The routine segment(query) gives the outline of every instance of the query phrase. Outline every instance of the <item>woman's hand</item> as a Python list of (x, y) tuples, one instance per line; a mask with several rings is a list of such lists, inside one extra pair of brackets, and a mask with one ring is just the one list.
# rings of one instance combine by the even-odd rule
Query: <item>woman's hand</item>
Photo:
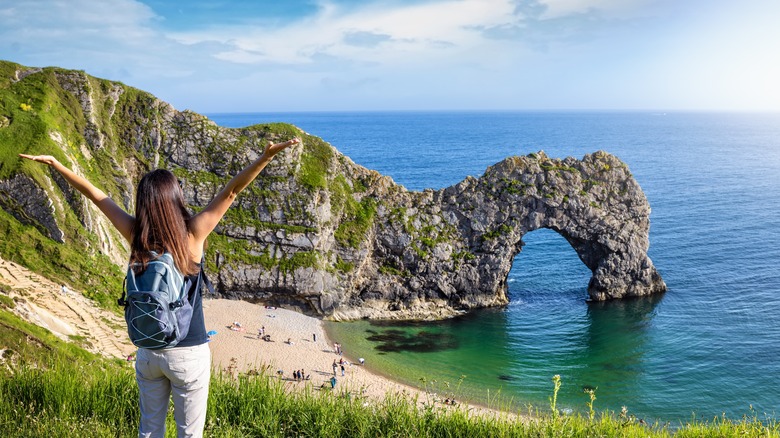
[(290, 146), (300, 143), (302, 141), (298, 138), (294, 138), (285, 142), (273, 144), (269, 142), (265, 149), (264, 154), (265, 155), (270, 158)]
[(59, 163), (55, 157), (48, 155), (36, 155), (36, 156), (24, 154), (19, 154), (20, 157), (34, 161), (43, 163), (51, 166)]

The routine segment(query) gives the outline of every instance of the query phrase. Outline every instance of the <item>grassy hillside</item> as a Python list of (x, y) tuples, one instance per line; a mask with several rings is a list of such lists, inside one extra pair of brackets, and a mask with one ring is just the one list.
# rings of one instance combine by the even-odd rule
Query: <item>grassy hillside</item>
[(47, 330), (36, 325), (28, 323), (9, 311), (15, 304), (4, 291), (0, 289), (0, 351), (0, 363), (1, 367), (0, 374), (6, 375), (22, 366), (37, 366), (41, 364), (59, 362), (84, 363), (96, 362), (105, 363), (106, 365), (120, 363), (115, 361), (108, 361), (81, 348), (76, 344), (62, 341)]
[[(55, 281), (70, 284), (109, 308), (121, 288), (121, 271), (100, 249), (99, 238), (93, 233), (87, 232), (73, 208), (82, 200), (73, 196), (68, 204), (69, 193), (64, 193), (58, 185), (51, 186), (46, 176), (51, 171), (45, 166), (18, 158), (19, 153), (52, 155), (71, 168), (76, 163), (88, 178), (112, 196), (120, 195), (114, 175), (97, 169), (114, 169), (116, 160), (127, 154), (118, 152), (124, 148), (108, 146), (86, 158), (83, 147), (85, 140), (81, 134), (88, 123), (79, 104), (73, 95), (62, 89), (55, 77), (55, 73), (62, 70), (51, 68), (29, 75), (18, 81), (11, 80), (17, 70), (26, 70), (20, 65), (0, 61), (0, 180), (6, 180), (18, 175), (28, 176), (42, 187), (46, 187), (49, 196), (65, 208), (55, 208), (58, 223), (65, 233), (65, 242), (58, 242), (50, 237), (35, 220), (29, 217), (12, 197), (0, 190), (0, 253), (2, 257), (16, 262)], [(55, 131), (60, 137), (52, 136)]]

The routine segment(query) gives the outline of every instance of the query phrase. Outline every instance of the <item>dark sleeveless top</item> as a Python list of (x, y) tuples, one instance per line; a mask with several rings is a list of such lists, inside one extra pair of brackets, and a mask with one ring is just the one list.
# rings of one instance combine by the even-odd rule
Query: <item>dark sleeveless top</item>
[(201, 280), (200, 286), (198, 289), (198, 274), (187, 276), (185, 280), (192, 280), (192, 286), (188, 292), (188, 296), (193, 306), (193, 312), (189, 331), (186, 337), (173, 348), (182, 347), (190, 347), (200, 345), (208, 342), (208, 336), (206, 331), (202, 303), (202, 298), (203, 290), (207, 287), (205, 283), (205, 272)]

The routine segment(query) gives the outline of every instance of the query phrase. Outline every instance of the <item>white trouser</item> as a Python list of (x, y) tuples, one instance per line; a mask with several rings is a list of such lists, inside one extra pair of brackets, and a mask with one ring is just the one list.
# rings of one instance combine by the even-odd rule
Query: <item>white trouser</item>
[(176, 347), (168, 349), (153, 350), (138, 348), (136, 364), (136, 379), (139, 387), (140, 399), (140, 417), (139, 438), (165, 437), (165, 423), (170, 399), (172, 394), (174, 405), (174, 416), (177, 426), (177, 437), (202, 437), (205, 423), (210, 379), (211, 356), (208, 343), (191, 347)]

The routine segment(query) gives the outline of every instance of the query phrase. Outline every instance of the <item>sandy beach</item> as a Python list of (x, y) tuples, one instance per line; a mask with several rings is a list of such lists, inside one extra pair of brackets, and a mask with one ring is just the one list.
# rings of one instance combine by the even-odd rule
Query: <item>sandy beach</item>
[[(270, 308), (246, 302), (220, 299), (204, 300), (204, 312), (208, 330), (214, 330), (218, 333), (211, 337), (212, 364), (215, 370), (244, 373), (251, 370), (263, 370), (272, 375), (276, 375), (281, 371), (280, 377), (294, 385), (330, 386), (330, 380), (334, 375), (334, 362), (337, 388), (345, 388), (373, 399), (382, 400), (387, 392), (407, 394), (411, 396), (418, 395), (421, 401), (425, 401), (425, 395), (417, 389), (390, 380), (370, 372), (363, 365), (351, 363), (337, 353), (334, 345), (326, 336), (320, 320), (285, 309)], [(293, 370), (303, 370), (304, 376), (310, 379), (297, 383), (293, 378)], [(259, 339), (258, 332), (262, 328), (271, 341)], [(241, 332), (229, 328), (235, 322), (241, 323)]]
[[(321, 320), (284, 309), (272, 308), (241, 301), (221, 299), (204, 299), (204, 312), (207, 330), (217, 332), (211, 337), (212, 367), (216, 373), (221, 372), (231, 375), (256, 370), (283, 379), (291, 390), (303, 389), (308, 385), (317, 388), (323, 385), (330, 387), (336, 362), (336, 387), (378, 402), (385, 399), (386, 394), (401, 394), (409, 398), (416, 398), (421, 405), (436, 400), (436, 406), (444, 406), (435, 394), (427, 394), (422, 390), (393, 381), (370, 371), (367, 367), (351, 363), (336, 353), (334, 344), (326, 337)], [(128, 340), (123, 316), (100, 308), (68, 285), (57, 284), (15, 263), (0, 258), (0, 284), (17, 305), (12, 311), (24, 319), (47, 329), (63, 340), (87, 339), (81, 344), (89, 350), (108, 357), (125, 358), (135, 355), (135, 348)], [(481, 414), (506, 416), (511, 414), (495, 412), (478, 406), (460, 406)], [(294, 381), (293, 370), (303, 370), (305, 381)], [(257, 334), (261, 328), (271, 340), (262, 340)], [(242, 326), (240, 330), (229, 329), (236, 321)], [(339, 361), (343, 361), (343, 375)]]

